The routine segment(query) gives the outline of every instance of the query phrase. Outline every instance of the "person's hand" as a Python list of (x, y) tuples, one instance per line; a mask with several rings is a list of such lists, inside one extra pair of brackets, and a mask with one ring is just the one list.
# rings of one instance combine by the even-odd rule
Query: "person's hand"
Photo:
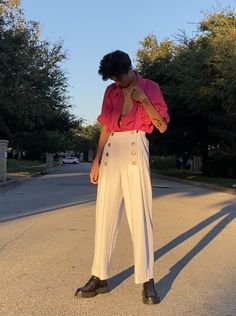
[(130, 95), (132, 99), (137, 101), (142, 102), (144, 98), (145, 99), (147, 97), (145, 93), (140, 87), (136, 86), (132, 89), (132, 90)]
[(94, 184), (97, 184), (98, 183), (99, 173), (99, 162), (95, 160), (94, 160), (92, 164), (92, 165), (89, 176), (90, 178), (90, 182)]

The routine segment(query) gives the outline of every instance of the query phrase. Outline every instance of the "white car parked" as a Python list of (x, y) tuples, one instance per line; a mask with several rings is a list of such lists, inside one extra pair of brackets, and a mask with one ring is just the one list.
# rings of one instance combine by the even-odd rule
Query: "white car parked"
[(79, 164), (79, 162), (80, 162), (78, 158), (74, 157), (67, 157), (62, 160), (63, 162), (63, 164)]

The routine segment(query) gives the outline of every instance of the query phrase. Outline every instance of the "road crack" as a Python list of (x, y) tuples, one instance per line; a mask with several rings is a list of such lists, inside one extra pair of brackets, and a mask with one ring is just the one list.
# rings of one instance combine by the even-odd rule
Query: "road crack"
[(21, 238), (26, 232), (26, 231), (30, 230), (33, 225), (35, 225), (35, 223), (34, 223), (28, 227), (22, 232), (20, 233), (12, 239), (3, 245), (0, 249), (0, 255), (4, 249), (5, 250), (8, 246), (12, 244)]

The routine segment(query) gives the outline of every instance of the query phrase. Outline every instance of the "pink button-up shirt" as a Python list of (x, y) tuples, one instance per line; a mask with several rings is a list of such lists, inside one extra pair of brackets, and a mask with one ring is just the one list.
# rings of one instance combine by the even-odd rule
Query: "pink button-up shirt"
[[(99, 115), (97, 119), (101, 124), (106, 125), (108, 131), (120, 131), (141, 130), (148, 133), (152, 132), (154, 127), (149, 117), (142, 104), (138, 101), (133, 100), (133, 106), (131, 110), (122, 118), (122, 122), (119, 123), (119, 119), (122, 112), (124, 101), (124, 96), (121, 88), (114, 83), (107, 87), (104, 95), (101, 114)], [(143, 89), (148, 98), (153, 105), (159, 113), (166, 121), (168, 123), (170, 119), (167, 111), (167, 107), (160, 89), (159, 85), (152, 80), (144, 79), (141, 75), (137, 74), (138, 78), (138, 86)]]

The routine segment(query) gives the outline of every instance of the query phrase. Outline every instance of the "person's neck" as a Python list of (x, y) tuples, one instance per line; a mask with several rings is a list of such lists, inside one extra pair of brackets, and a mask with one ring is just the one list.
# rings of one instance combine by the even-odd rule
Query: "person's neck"
[(137, 83), (137, 76), (135, 71), (133, 69), (132, 71), (132, 79), (130, 85), (136, 85)]
[(136, 87), (137, 81), (137, 76), (135, 71), (133, 69), (132, 72), (132, 78), (128, 86), (123, 89), (128, 90), (129, 90), (133, 88), (135, 85)]

